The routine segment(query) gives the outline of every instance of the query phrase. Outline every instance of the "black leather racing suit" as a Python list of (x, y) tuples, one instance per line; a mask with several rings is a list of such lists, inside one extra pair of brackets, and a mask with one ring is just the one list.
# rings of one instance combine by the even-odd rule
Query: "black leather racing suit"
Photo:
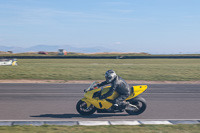
[(100, 97), (101, 99), (105, 99), (113, 94), (114, 90), (115, 91), (120, 95), (113, 101), (113, 104), (118, 104), (119, 106), (124, 105), (123, 101), (128, 97), (129, 97), (130, 93), (129, 85), (125, 82), (126, 81), (119, 76), (115, 76), (117, 77), (110, 83), (108, 83), (105, 81), (97, 85), (99, 87), (109, 84), (111, 84), (111, 87), (109, 91), (105, 94)]

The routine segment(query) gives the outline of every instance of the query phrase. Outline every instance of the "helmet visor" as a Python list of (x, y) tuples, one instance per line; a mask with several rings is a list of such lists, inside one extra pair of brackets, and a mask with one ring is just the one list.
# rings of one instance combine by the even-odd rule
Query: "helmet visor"
[(105, 75), (106, 82), (109, 82), (107, 83), (111, 82), (112, 78), (111, 74), (107, 73)]
[(109, 82), (107, 83), (111, 82), (112, 78), (112, 76), (105, 76), (106, 82)]

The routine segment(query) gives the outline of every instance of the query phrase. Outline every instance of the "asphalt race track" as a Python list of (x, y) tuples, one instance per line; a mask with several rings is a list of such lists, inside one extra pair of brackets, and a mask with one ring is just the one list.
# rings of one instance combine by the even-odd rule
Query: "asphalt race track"
[(96, 113), (88, 117), (84, 117), (78, 114), (75, 108), (77, 101), (83, 97), (83, 90), (89, 86), (89, 84), (24, 84), (14, 84), (0, 83), (0, 120), (67, 120), (71, 121), (80, 120), (150, 120), (159, 120), (166, 119), (170, 120), (177, 119), (192, 119), (196, 120), (200, 119), (200, 84), (149, 84), (147, 90), (141, 95), (146, 99), (147, 103), (147, 110), (142, 114), (137, 116), (133, 116), (129, 115), (125, 112), (124, 113), (110, 114), (98, 114)]

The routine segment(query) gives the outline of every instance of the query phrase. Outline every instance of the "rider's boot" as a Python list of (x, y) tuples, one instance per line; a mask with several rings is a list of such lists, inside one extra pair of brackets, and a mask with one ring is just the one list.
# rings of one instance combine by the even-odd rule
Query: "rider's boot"
[(127, 110), (131, 110), (131, 111), (139, 109), (138, 108), (138, 107), (129, 103), (130, 102), (124, 101), (121, 103), (121, 108)]
[(113, 104), (113, 109), (116, 110), (123, 111), (129, 103), (130, 102), (126, 102), (124, 101), (118, 104), (117, 103)]
[(114, 110), (119, 110), (120, 108), (118, 104), (114, 104), (114, 106), (113, 104)]

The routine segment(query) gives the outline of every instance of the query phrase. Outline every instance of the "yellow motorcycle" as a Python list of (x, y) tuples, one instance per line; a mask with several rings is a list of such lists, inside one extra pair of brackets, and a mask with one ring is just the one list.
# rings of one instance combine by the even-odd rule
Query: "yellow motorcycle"
[(141, 85), (133, 86), (129, 89), (131, 89), (131, 93), (129, 97), (126, 100), (126, 102), (130, 102), (129, 103), (136, 108), (132, 110), (124, 109), (124, 108), (118, 109), (116, 110), (112, 102), (115, 98), (117, 98), (119, 94), (116, 91), (110, 96), (105, 99), (101, 99), (100, 101), (99, 96), (100, 96), (108, 92), (111, 86), (108, 86), (100, 88), (94, 87), (98, 84), (97, 83), (95, 80), (88, 88), (84, 90), (84, 98), (83, 98), (77, 102), (76, 109), (81, 115), (88, 116), (86, 115), (91, 115), (97, 111), (97, 113), (111, 113), (124, 112), (124, 110), (129, 114), (132, 115), (138, 115), (144, 112), (146, 108), (146, 103), (145, 99), (140, 96), (137, 96), (144, 92), (147, 88), (147, 85)]

